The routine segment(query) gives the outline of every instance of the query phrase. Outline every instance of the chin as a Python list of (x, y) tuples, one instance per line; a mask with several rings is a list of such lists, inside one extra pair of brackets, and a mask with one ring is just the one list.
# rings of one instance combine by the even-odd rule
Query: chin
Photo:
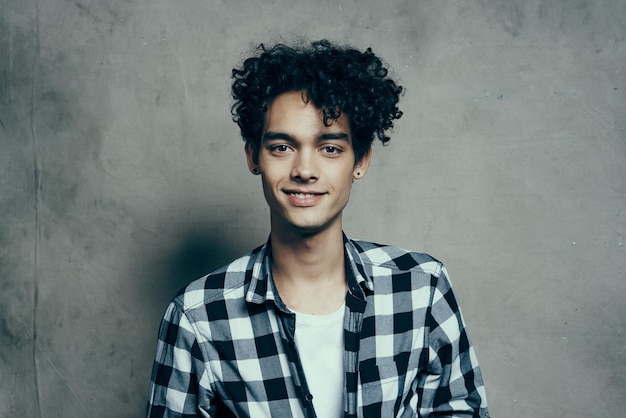
[(314, 235), (333, 229), (336, 219), (332, 219), (325, 222), (323, 221), (296, 223), (291, 223), (291, 228), (296, 232), (303, 235), (308, 236)]
[(297, 228), (297, 232), (304, 236), (311, 236), (316, 235), (326, 230), (326, 228), (317, 226), (313, 227), (314, 226), (309, 226), (305, 227)]

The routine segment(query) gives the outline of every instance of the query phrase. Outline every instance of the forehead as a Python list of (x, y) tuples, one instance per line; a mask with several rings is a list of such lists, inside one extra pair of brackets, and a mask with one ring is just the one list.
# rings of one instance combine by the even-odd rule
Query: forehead
[(268, 106), (265, 116), (264, 131), (283, 132), (289, 134), (301, 136), (316, 136), (322, 133), (344, 133), (350, 136), (350, 128), (348, 118), (343, 112), (337, 120), (329, 120), (329, 126), (324, 124), (324, 112), (304, 97), (301, 91), (284, 93), (276, 97)]

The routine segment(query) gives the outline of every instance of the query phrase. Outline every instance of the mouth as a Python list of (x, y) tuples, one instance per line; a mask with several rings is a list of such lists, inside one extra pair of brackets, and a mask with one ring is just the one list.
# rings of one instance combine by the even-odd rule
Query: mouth
[(304, 199), (313, 198), (313, 197), (322, 195), (322, 193), (311, 193), (293, 192), (285, 192), (288, 194), (295, 197), (300, 199)]
[(311, 192), (293, 191), (287, 190), (283, 192), (285, 192), (287, 196), (289, 201), (295, 206), (300, 207), (306, 207), (315, 206), (321, 200), (325, 193), (315, 192)]

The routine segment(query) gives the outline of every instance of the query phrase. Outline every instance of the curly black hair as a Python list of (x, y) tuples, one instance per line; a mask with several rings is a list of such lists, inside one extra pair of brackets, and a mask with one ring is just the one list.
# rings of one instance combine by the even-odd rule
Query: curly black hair
[(261, 44), (257, 48), (256, 55), (245, 60), (240, 68), (232, 69), (232, 94), (235, 101), (231, 110), (233, 121), (239, 125), (243, 139), (250, 144), (256, 156), (259, 149), (267, 108), (273, 99), (284, 92), (301, 91), (305, 100), (309, 100), (324, 112), (324, 124), (329, 125), (344, 112), (348, 117), (352, 133), (356, 162), (369, 151), (375, 136), (385, 145), (390, 139), (384, 132), (393, 127), (393, 121), (401, 117), (402, 113), (397, 106), (403, 88), (388, 76), (388, 70), (370, 48), (362, 52), (350, 47), (338, 47), (325, 39), (301, 46), (291, 46), (277, 44), (269, 48)]

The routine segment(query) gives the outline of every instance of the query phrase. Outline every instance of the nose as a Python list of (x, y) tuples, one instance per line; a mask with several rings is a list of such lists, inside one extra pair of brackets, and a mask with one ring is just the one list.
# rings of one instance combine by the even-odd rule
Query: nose
[(315, 155), (314, 151), (304, 150), (299, 151), (297, 156), (294, 160), (294, 164), (292, 170), (292, 178), (298, 182), (305, 183), (316, 181), (319, 177), (319, 169), (315, 160)]

